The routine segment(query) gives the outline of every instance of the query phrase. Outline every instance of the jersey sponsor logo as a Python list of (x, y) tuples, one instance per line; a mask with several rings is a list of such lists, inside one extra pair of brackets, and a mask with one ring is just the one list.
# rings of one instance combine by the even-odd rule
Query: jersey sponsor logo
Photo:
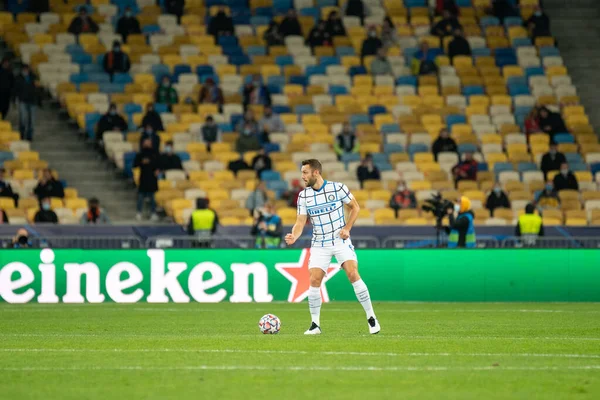
[(329, 213), (335, 211), (337, 207), (335, 204), (328, 204), (330, 205), (316, 206), (307, 210), (309, 215), (314, 216)]

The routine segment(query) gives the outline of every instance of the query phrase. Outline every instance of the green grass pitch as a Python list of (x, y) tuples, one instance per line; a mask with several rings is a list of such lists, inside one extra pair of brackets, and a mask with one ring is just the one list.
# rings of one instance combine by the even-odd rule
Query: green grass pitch
[[(386, 303), (374, 304), (383, 329), (379, 335), (369, 336), (363, 312), (359, 303), (333, 303), (323, 305), (322, 320), (323, 335), (307, 337), (302, 332), (310, 325), (307, 304), (204, 304), (0, 305), (0, 399), (201, 399), (205, 398), (234, 399), (272, 398), (283, 399), (549, 399), (600, 399), (600, 304), (560, 304)], [(282, 319), (282, 329), (279, 335), (261, 335), (257, 326), (258, 319), (265, 313), (274, 313)]]

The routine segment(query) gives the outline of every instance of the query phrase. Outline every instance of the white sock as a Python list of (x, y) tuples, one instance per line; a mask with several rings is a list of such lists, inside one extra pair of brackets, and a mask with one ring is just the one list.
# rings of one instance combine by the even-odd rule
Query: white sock
[(358, 300), (363, 307), (366, 313), (367, 319), (375, 316), (372, 305), (368, 289), (365, 283), (364, 283), (362, 279), (353, 283), (354, 290)]
[(321, 293), (319, 287), (312, 287), (312, 285), (309, 289), (308, 296), (309, 312), (310, 311), (312, 322), (313, 322), (320, 327), (320, 313), (322, 302)]

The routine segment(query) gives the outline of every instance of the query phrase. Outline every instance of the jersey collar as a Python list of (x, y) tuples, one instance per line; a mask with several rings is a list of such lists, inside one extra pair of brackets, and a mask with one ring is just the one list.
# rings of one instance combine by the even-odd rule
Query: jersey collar
[(320, 192), (325, 186), (328, 182), (327, 180), (324, 180), (324, 182), (322, 186), (317, 190), (313, 188), (314, 191), (316, 192)]

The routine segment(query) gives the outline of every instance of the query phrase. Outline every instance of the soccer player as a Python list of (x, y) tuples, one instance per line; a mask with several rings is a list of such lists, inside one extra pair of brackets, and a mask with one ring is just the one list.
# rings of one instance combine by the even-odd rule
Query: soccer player
[[(292, 245), (300, 237), (309, 215), (313, 226), (313, 235), (309, 263), (310, 285), (308, 297), (309, 310), (312, 318), (312, 324), (305, 334), (310, 335), (321, 334), (320, 321), (320, 314), (322, 302), (320, 287), (333, 255), (345, 272), (353, 286), (357, 298), (365, 310), (370, 334), (377, 334), (380, 330), (380, 325), (374, 313), (368, 289), (358, 273), (357, 257), (350, 238), (350, 231), (358, 216), (360, 206), (345, 184), (325, 181), (321, 175), (322, 171), (322, 164), (317, 159), (310, 159), (302, 162), (302, 179), (307, 187), (299, 194), (297, 208), (297, 219), (291, 233), (287, 234), (285, 238), (287, 245)], [(350, 208), (349, 219), (345, 221), (344, 204)]]

